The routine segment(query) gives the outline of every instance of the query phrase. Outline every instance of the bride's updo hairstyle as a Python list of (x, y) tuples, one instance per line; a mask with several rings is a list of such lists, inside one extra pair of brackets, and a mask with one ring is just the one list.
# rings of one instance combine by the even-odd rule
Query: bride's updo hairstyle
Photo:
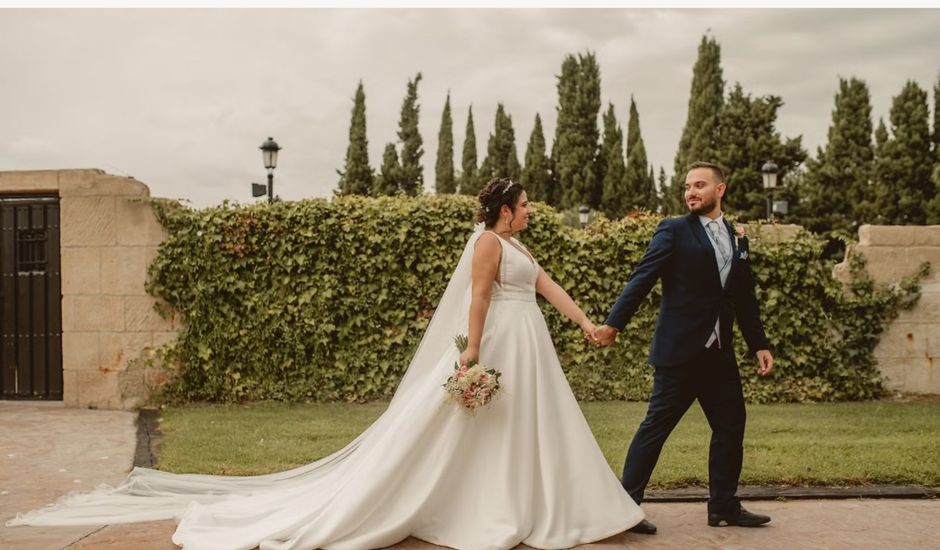
[(486, 228), (492, 227), (499, 221), (501, 205), (507, 205), (513, 211), (520, 195), (524, 192), (524, 188), (518, 182), (514, 182), (507, 178), (492, 178), (483, 188), (478, 195), (480, 205), (477, 215), (477, 222), (483, 222)]

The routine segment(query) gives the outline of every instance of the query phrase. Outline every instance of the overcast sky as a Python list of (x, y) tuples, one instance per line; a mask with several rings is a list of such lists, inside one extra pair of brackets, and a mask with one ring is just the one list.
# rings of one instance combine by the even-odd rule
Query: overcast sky
[(265, 181), (259, 145), (270, 135), (283, 147), (275, 175), (275, 192), (285, 199), (332, 195), (345, 154), (354, 91), (360, 78), (365, 84), (370, 161), (377, 169), (385, 143), (394, 140), (407, 80), (422, 71), (419, 93), (426, 187), (433, 190), (438, 128), (447, 90), (454, 110), (455, 164), (459, 166), (468, 106), (473, 105), (480, 161), (499, 101), (513, 118), (521, 161), (536, 113), (542, 116), (547, 142), (551, 143), (555, 125), (556, 77), (565, 54), (589, 50), (597, 53), (602, 75), (602, 102), (612, 102), (624, 128), (631, 94), (636, 98), (649, 159), (669, 173), (686, 116), (693, 67), (700, 38), (708, 32), (720, 42), (727, 90), (738, 80), (753, 95), (775, 94), (784, 98), (777, 129), (786, 137), (800, 135), (811, 154), (824, 143), (839, 77), (858, 76), (870, 84), (875, 118), (888, 115), (891, 99), (910, 78), (932, 92), (940, 70), (940, 10), (663, 10), (631, 9), (244, 10), (0, 10), (0, 170), (100, 168), (110, 173), (132, 176), (150, 186), (152, 196), (185, 198), (201, 208), (228, 199), (251, 202), (250, 183)]

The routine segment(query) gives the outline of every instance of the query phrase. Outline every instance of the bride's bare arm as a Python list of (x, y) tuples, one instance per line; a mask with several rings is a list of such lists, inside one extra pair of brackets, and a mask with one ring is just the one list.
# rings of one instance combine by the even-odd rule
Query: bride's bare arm
[(472, 263), (472, 291), (469, 315), (468, 340), (468, 348), (461, 354), (460, 363), (465, 365), (468, 360), (478, 361), (480, 345), (486, 316), (490, 305), (493, 283), (496, 277), (501, 255), (501, 246), (495, 235), (485, 233), (478, 238), (476, 243)]
[(541, 268), (536, 281), (536, 291), (545, 298), (562, 314), (576, 323), (588, 334), (593, 334), (595, 327), (580, 308), (562, 287), (552, 280)]

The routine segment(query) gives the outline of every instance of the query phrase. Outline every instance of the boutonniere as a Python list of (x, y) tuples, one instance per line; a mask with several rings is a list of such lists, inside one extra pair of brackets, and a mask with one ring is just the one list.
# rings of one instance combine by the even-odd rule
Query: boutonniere
[(739, 257), (740, 260), (747, 260), (748, 256), (748, 251), (746, 250), (740, 252)]

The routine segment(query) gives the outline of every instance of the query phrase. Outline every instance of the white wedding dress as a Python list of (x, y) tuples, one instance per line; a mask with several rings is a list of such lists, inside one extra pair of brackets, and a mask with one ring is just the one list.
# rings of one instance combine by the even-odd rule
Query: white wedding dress
[(472, 247), (481, 234), (479, 226), (467, 244), (457, 268), (407, 372), (386, 411), (350, 445), (327, 457), (296, 469), (263, 476), (239, 477), (168, 473), (136, 467), (121, 486), (66, 496), (54, 505), (16, 517), (9, 525), (55, 525), (104, 524), (178, 518), (180, 522), (172, 541), (186, 549), (297, 549), (362, 550), (390, 546), (410, 536), (460, 550), (509, 549), (521, 543), (540, 549), (561, 549), (606, 538), (640, 523), (643, 513), (621, 486), (601, 452), (565, 378), (534, 293), (539, 267), (516, 240), (504, 241), (498, 282), (494, 287), (481, 344), (480, 363), (501, 370), (502, 396), (473, 415), (444, 400), (443, 385), (460, 353), (451, 342), (455, 334), (467, 332)]

